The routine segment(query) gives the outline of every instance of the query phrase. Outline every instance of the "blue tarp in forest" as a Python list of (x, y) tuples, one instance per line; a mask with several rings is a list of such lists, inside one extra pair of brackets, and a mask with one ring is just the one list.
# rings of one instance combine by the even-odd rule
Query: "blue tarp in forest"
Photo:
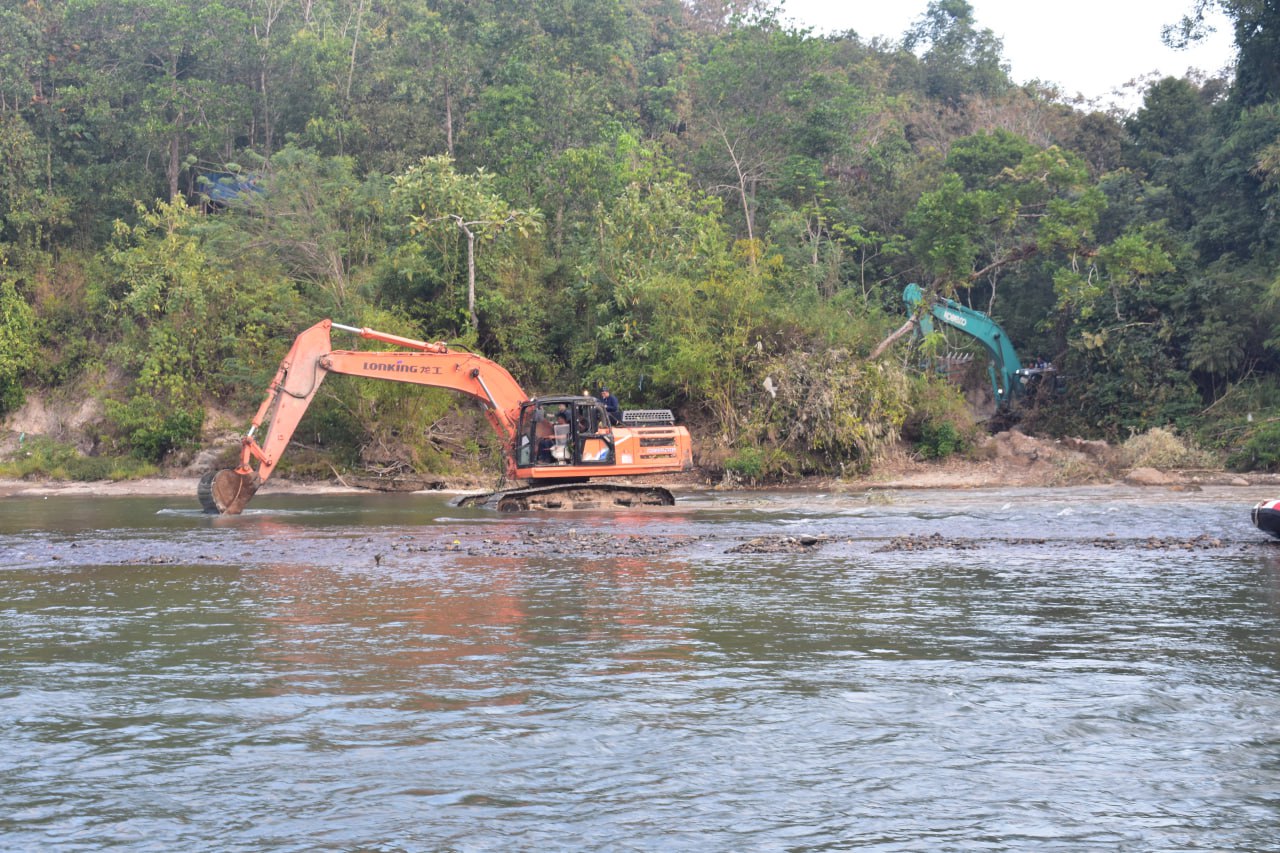
[(227, 204), (243, 194), (262, 192), (257, 175), (246, 175), (227, 172), (201, 172), (198, 178), (199, 189), (214, 204)]

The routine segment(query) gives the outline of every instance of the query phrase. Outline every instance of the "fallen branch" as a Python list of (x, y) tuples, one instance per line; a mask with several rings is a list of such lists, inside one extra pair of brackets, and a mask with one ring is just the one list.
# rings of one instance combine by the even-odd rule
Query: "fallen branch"
[(877, 345), (875, 349), (870, 353), (869, 359), (873, 360), (879, 357), (894, 343), (906, 334), (914, 329), (917, 324), (917, 320), (912, 317), (885, 339)]

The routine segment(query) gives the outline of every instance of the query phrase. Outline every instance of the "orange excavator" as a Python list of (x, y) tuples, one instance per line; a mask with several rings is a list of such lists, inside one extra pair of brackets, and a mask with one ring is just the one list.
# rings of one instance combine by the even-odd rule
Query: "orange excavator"
[[(669, 474), (692, 469), (691, 441), (687, 428), (675, 425), (670, 410), (627, 410), (615, 424), (605, 406), (594, 397), (565, 395), (530, 398), (505, 368), (482, 356), (441, 343), (429, 343), (371, 330), (341, 325), (325, 319), (300, 334), (281, 363), (247, 434), (242, 437), (239, 467), (208, 472), (199, 483), (198, 496), (207, 513), (239, 514), (274, 470), (326, 374), (336, 373), (450, 389), (477, 399), (502, 443), (506, 463), (505, 479), (519, 488), (466, 499), (466, 503), (492, 506), (500, 510), (590, 508), (607, 506), (672, 505), (675, 500), (667, 489), (653, 486), (587, 482), (594, 478)], [(330, 341), (331, 328), (402, 348), (394, 351), (333, 351)], [(261, 442), (255, 436), (269, 417)]]

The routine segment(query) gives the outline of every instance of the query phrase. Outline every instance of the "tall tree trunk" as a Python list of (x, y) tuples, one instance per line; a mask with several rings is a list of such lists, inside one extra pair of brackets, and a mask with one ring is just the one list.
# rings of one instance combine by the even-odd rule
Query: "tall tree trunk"
[(353, 34), (348, 73), (344, 95), (344, 102), (349, 106), (356, 64), (361, 23), (367, 4), (362, 0), (357, 9)]
[(445, 100), (445, 122), (446, 150), (450, 157), (454, 157), (453, 120), (453, 101), (451, 92), (446, 83)]
[(170, 57), (167, 71), (169, 78), (170, 91), (169, 95), (171, 107), (175, 113), (173, 119), (173, 130), (169, 142), (169, 155), (166, 167), (166, 174), (169, 192), (168, 200), (172, 202), (178, 197), (178, 185), (180, 170), (181, 129), (183, 124), (184, 114), (183, 110), (174, 106), (178, 101), (178, 88), (177, 81), (178, 77), (177, 56)]
[(173, 202), (178, 196), (179, 188), (181, 132), (176, 128), (180, 127), (182, 115), (180, 112), (173, 133), (170, 138), (168, 162), (166, 166), (166, 175), (168, 182), (168, 201)]
[(468, 289), (468, 310), (472, 329), (478, 333), (478, 317), (475, 305), (475, 233), (460, 221), (459, 226), (467, 238)]

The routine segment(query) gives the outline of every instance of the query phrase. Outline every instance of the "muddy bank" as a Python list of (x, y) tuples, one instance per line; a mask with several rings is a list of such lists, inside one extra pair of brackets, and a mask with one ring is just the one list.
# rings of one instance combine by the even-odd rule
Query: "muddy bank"
[[(1209, 533), (1152, 536), (1100, 535), (1088, 530), (1073, 536), (1056, 530), (1052, 537), (948, 536), (938, 533), (905, 533), (898, 535), (837, 535), (815, 531), (790, 535), (746, 535), (688, 527), (664, 531), (639, 532), (560, 526), (489, 531), (470, 526), (417, 527), (394, 536), (366, 534), (319, 538), (300, 536), (256, 540), (239, 551), (239, 545), (218, 544), (182, 536), (126, 538), (98, 535), (87, 541), (65, 536), (54, 540), (24, 543), (9, 557), (26, 565), (108, 565), (265, 564), (281, 565), (302, 559), (309, 562), (335, 561), (346, 568), (406, 569), (430, 564), (435, 559), (471, 558), (532, 560), (653, 561), (771, 556), (781, 558), (822, 556), (829, 559), (875, 559), (875, 555), (950, 552), (965, 552), (967, 559), (981, 560), (992, 552), (1049, 559), (1054, 552), (1185, 553), (1189, 552), (1274, 553), (1280, 543), (1259, 537), (1233, 537)], [(909, 519), (906, 524), (928, 524)]]
[(1028, 436), (1016, 430), (1010, 430), (990, 437), (969, 454), (940, 461), (922, 461), (904, 453), (889, 459), (865, 477), (844, 481), (848, 485), (863, 488), (950, 488), (1045, 487), (1122, 483), (1190, 491), (1206, 486), (1280, 485), (1280, 475), (1260, 473), (1240, 474), (1214, 468), (1156, 468), (1126, 460), (1123, 449), (1103, 442), (1075, 438), (1047, 439)]

